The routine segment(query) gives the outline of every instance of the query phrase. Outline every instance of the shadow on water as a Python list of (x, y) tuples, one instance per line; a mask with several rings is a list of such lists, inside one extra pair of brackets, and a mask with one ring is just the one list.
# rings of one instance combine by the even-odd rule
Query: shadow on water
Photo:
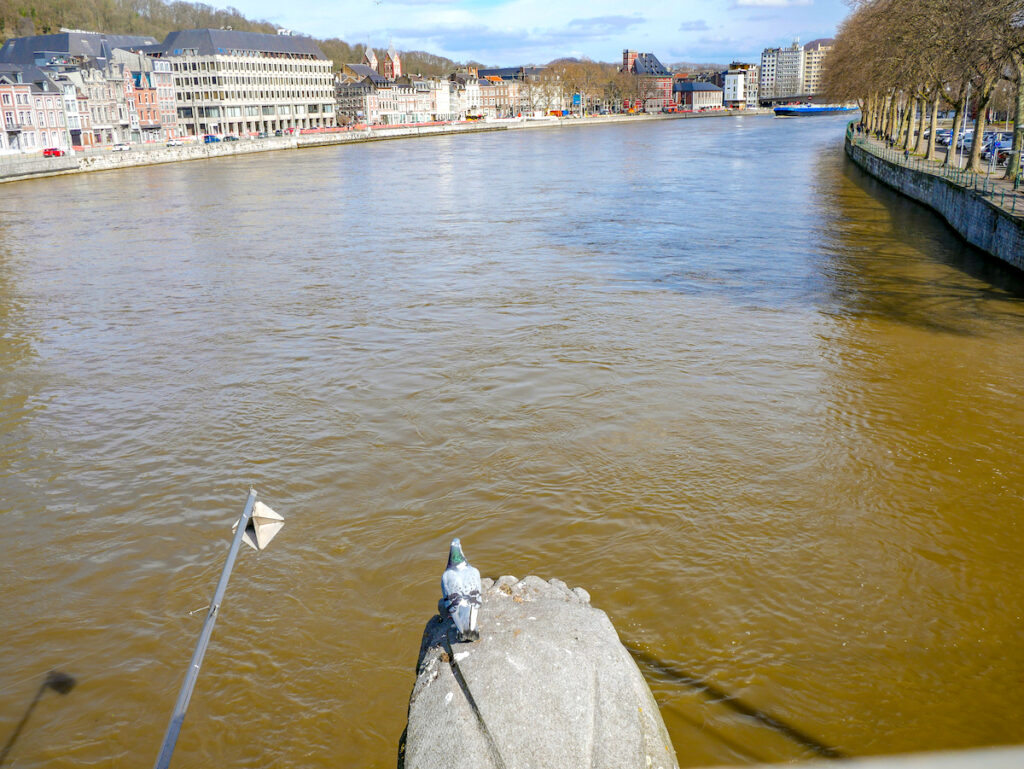
[[(626, 647), (636, 662), (647, 671), (705, 695), (713, 702), (729, 709), (742, 716), (753, 719), (764, 726), (784, 736), (790, 740), (824, 758), (839, 759), (848, 757), (841, 751), (828, 745), (799, 729), (757, 708), (726, 692), (710, 682), (664, 661), (628, 643)], [(739, 746), (716, 733), (715, 737), (743, 753), (753, 756), (747, 748)]]
[(77, 682), (71, 675), (57, 671), (49, 671), (40, 685), (21, 719), (0, 753), (0, 766), (3, 766), (35, 708), (47, 689), (52, 689), (62, 695), (66, 695), (73, 689)]
[(824, 205), (821, 213), (823, 269), (832, 311), (854, 315), (870, 315), (943, 333), (966, 334), (971, 332), (970, 318), (996, 315), (1018, 318), (1024, 310), (1024, 274), (962, 241), (938, 214), (886, 187), (844, 157), (840, 164), (821, 163), (815, 182)]

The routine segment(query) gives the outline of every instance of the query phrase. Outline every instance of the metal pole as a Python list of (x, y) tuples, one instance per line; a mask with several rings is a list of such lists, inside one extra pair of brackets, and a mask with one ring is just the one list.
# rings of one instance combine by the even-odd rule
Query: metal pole
[[(966, 124), (968, 120), (970, 111), (970, 97), (971, 83), (968, 81), (966, 88), (966, 95), (964, 113), (962, 117), (960, 135), (954, 143), (954, 149), (961, 143), (966, 134)], [(958, 161), (958, 168), (959, 166), (959, 159)]]
[(234, 563), (240, 547), (244, 533), (252, 514), (257, 495), (255, 489), (251, 489), (241, 518), (239, 522), (222, 572), (188, 670), (172, 714), (154, 769), (168, 769), (175, 746), (212, 632)]

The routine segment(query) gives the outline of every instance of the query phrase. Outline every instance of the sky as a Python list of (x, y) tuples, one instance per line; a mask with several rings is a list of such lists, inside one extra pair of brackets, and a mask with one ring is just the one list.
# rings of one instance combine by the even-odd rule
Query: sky
[[(472, 60), (494, 66), (541, 64), (566, 56), (618, 63), (624, 48), (654, 53), (664, 64), (686, 61), (725, 64), (735, 61), (758, 62), (762, 48), (789, 45), (797, 36), (803, 44), (817, 38), (832, 37), (849, 10), (842, 0), (625, 0), (289, 0), (230, 0), (230, 5), (252, 20), (265, 20), (284, 28), (321, 38), (337, 37), (351, 44), (362, 43), (385, 49), (392, 41), (398, 50), (423, 50), (463, 62)], [(208, 4), (223, 8), (219, 2), (207, 0)]]

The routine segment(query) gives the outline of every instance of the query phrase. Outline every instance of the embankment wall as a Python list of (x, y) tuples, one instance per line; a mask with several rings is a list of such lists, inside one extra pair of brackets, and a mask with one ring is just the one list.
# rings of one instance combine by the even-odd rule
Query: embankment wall
[(866, 172), (893, 189), (931, 208), (941, 215), (958, 234), (969, 243), (1020, 270), (1024, 270), (1024, 217), (1014, 215), (978, 194), (942, 177), (889, 162), (852, 141), (848, 135), (845, 146), (848, 156)]

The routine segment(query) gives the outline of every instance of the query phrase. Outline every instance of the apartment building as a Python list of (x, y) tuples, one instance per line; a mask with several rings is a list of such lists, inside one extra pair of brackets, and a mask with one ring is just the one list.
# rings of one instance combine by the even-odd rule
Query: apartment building
[(335, 94), (331, 61), (326, 58), (312, 39), (288, 34), (275, 35), (228, 30), (196, 29), (171, 32), (162, 44), (141, 49), (147, 54), (170, 62), (176, 94), (178, 128), (183, 135), (226, 134), (250, 134), (258, 132), (335, 126)]
[(39, 70), (32, 72), (11, 68), (5, 68), (0, 73), (0, 111), (3, 117), (3, 124), (0, 130), (0, 153), (37, 152), (50, 147), (69, 149), (70, 145), (65, 116), (63, 91)]
[(723, 94), (724, 106), (734, 109), (753, 109), (758, 107), (759, 91), (759, 65), (734, 62), (724, 74), (723, 83)]
[(500, 89), (495, 92), (495, 105), (501, 115), (502, 110), (498, 98), (506, 100), (508, 113), (514, 115), (529, 115), (541, 112), (560, 111), (566, 108), (567, 104), (563, 86), (558, 75), (547, 67), (520, 66), (515, 67), (480, 69), (476, 71), (478, 77), (494, 83), (496, 78), (507, 85), (503, 93)]
[(833, 47), (834, 39), (828, 38), (823, 38), (812, 41), (804, 46), (804, 73), (803, 77), (804, 93), (810, 97), (821, 92), (821, 81), (823, 70), (823, 63), (828, 53)]
[(834, 42), (833, 38), (821, 38), (801, 47), (798, 38), (787, 48), (766, 48), (761, 54), (760, 99), (803, 97), (812, 96), (820, 92), (823, 63)]
[(804, 50), (797, 38), (790, 46), (783, 48), (767, 48), (762, 51), (760, 66), (760, 98), (765, 99), (795, 97), (804, 95)]

